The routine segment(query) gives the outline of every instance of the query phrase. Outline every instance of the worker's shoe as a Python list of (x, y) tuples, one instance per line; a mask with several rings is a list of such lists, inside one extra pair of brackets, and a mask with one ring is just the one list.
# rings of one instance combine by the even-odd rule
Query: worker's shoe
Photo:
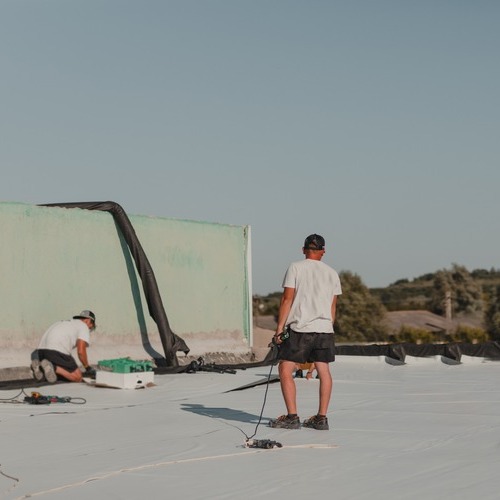
[(328, 418), (326, 416), (314, 415), (302, 423), (302, 426), (308, 428), (312, 428), (318, 430), (329, 430)]
[(271, 428), (294, 429), (300, 429), (300, 418), (296, 415), (292, 416), (286, 415), (282, 415), (276, 419), (270, 420), (268, 424)]
[(40, 360), (38, 359), (33, 359), (31, 364), (31, 368), (33, 375), (34, 379), (38, 382), (42, 381), (44, 378), (44, 374), (42, 370), (41, 371)]
[(47, 359), (43, 359), (40, 364), (42, 370), (44, 374), (46, 380), (50, 383), (55, 383), (57, 380), (57, 375), (54, 368), (53, 364), (48, 360)]

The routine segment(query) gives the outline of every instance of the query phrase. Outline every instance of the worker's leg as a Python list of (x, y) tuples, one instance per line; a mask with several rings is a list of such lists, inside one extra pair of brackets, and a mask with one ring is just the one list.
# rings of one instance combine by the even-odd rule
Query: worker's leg
[(281, 389), (287, 410), (288, 414), (297, 414), (296, 393), (296, 389), (295, 382), (293, 378), (293, 374), (296, 364), (295, 362), (282, 360), (279, 364), (279, 372)]
[(319, 378), (320, 383), (319, 386), (319, 404), (318, 415), (327, 415), (327, 413), (331, 396), (333, 384), (333, 381), (330, 370), (329, 363), (323, 362), (316, 362), (315, 365)]
[(72, 382), (81, 382), (83, 379), (82, 373), (80, 369), (78, 368), (75, 370), (71, 372), (60, 366), (56, 366), (55, 369), (56, 374)]

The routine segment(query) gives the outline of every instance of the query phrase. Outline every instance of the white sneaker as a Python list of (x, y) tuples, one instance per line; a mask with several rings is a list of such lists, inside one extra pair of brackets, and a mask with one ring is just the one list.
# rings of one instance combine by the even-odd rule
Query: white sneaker
[(55, 383), (57, 380), (57, 375), (54, 368), (53, 364), (48, 360), (47, 359), (43, 359), (40, 364), (41, 368), (42, 369), (45, 376), (45, 379), (50, 383)]
[(40, 363), (40, 359), (33, 359), (31, 365), (31, 371), (32, 369), (34, 379), (38, 382), (42, 381), (44, 379), (44, 375), (41, 369)]

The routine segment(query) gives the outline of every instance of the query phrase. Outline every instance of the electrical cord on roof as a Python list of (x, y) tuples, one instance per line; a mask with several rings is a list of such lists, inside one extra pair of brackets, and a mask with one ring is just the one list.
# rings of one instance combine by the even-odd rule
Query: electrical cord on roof
[(270, 380), (272, 372), (274, 366), (272, 363), (271, 366), (267, 379), (266, 387), (262, 406), (258, 421), (255, 428), (254, 433), (250, 436), (247, 435), (242, 431), (246, 438), (247, 442), (253, 438), (257, 433), (258, 428), (262, 420), (262, 418), (265, 406), (267, 400), (267, 396), (270, 383)]
[(253, 434), (250, 436), (248, 436), (242, 431), (246, 438), (245, 446), (251, 448), (262, 448), (264, 449), (281, 448), (282, 444), (276, 441), (265, 439), (261, 440), (253, 439), (257, 433), (259, 426), (261, 422), (265, 406), (267, 400), (267, 396), (270, 383), (270, 380), (274, 364), (272, 364), (268, 375), (265, 393), (260, 415)]
[(23, 402), (17, 399), (17, 398), (23, 394), (26, 394), (23, 388), (18, 394), (10, 398), (0, 398), (0, 402), (3, 403), (7, 403), (20, 404)]
[[(10, 398), (0, 398), (0, 403), (14, 403), (12, 404), (24, 403), (40, 405), (42, 404), (61, 403), (82, 404), (86, 404), (86, 398), (65, 396), (43, 395), (38, 392), (31, 392), (31, 396), (27, 394), (23, 388), (18, 394)], [(17, 399), (24, 394), (24, 400)]]

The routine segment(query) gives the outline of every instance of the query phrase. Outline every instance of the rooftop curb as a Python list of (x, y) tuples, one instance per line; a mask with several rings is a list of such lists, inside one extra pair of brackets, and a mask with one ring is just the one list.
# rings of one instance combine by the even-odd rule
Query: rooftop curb
[[(235, 365), (249, 363), (263, 360), (269, 349), (262, 349), (258, 348), (246, 353), (226, 353), (222, 352), (212, 353), (206, 353), (202, 355), (184, 356), (179, 356), (179, 365), (184, 366), (188, 365), (193, 361), (197, 361), (201, 356), (205, 363), (212, 363), (226, 365)], [(0, 382), (14, 381), (21, 380), (34, 379), (29, 365), (24, 366), (6, 367), (0, 368)]]

